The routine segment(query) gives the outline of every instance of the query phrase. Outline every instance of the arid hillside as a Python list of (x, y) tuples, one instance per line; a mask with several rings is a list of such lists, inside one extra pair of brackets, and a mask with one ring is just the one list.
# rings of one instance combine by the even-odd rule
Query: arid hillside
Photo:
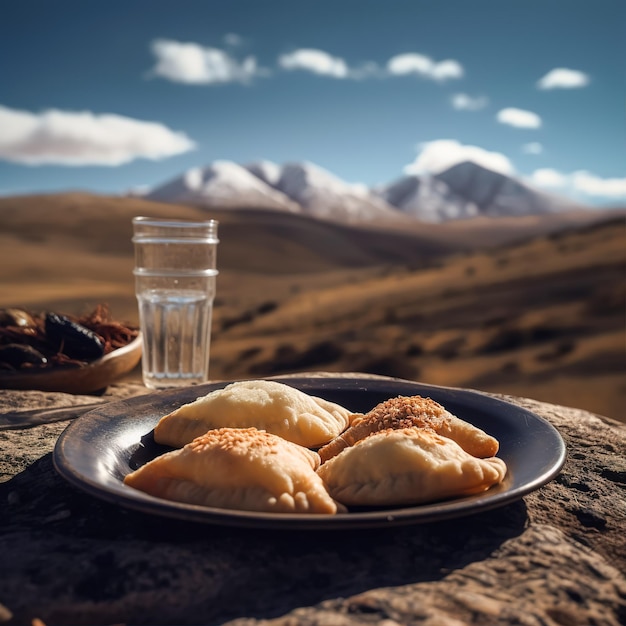
[(379, 225), (357, 228), (329, 224), (294, 215), (255, 211), (212, 211), (151, 203), (139, 199), (103, 197), (81, 194), (62, 194), (49, 196), (0, 198), (0, 305), (81, 313), (104, 301), (118, 319), (137, 323), (132, 272), (131, 218), (135, 215), (174, 217), (214, 217), (220, 221), (219, 275), (213, 330), (211, 373), (213, 379), (255, 377), (308, 370), (361, 371), (402, 377), (429, 383), (520, 395), (590, 410), (626, 421), (626, 224), (623, 213), (581, 213), (548, 217), (427, 225), (406, 221), (381, 229)]

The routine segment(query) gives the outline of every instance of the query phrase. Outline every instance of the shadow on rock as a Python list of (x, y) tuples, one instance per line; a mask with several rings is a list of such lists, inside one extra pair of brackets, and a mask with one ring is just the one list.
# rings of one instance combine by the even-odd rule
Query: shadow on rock
[[(49, 454), (0, 487), (0, 553), (5, 555), (0, 585), (1, 597), (13, 599), (9, 607), (18, 623), (35, 618), (66, 623), (215, 624), (240, 617), (271, 618), (328, 599), (358, 594), (369, 589), (437, 580), (453, 570), (488, 557), (505, 541), (522, 533), (527, 521), (526, 506), (521, 500), (498, 509), (457, 519), (433, 523), (354, 530), (315, 530), (301, 531), (231, 528), (152, 516), (104, 502), (70, 486), (55, 471)], [(53, 593), (54, 586), (44, 581), (63, 580), (64, 593)], [(30, 585), (34, 569), (41, 584)]]

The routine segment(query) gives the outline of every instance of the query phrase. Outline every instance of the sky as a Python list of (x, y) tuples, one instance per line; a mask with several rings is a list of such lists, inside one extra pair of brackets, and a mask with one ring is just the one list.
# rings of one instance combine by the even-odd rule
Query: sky
[(408, 173), (436, 173), (467, 159), (592, 206), (626, 205), (625, 105), (624, 82), (626, 3), (621, 0), (203, 0), (0, 0), (0, 196), (78, 190), (115, 195), (157, 186), (189, 170), (222, 159), (244, 164), (265, 159), (277, 163), (309, 160), (347, 182), (374, 187), (390, 183)]

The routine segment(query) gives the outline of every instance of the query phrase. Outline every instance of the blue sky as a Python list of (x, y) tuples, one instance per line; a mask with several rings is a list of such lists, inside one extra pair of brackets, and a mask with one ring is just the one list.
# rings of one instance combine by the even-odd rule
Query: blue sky
[(191, 168), (224, 158), (241, 163), (264, 159), (276, 162), (311, 161), (347, 181), (372, 186), (390, 182), (407, 172), (438, 171), (466, 157), (593, 205), (626, 204), (624, 64), (624, 3), (620, 0), (191, 0), (107, 0), (4, 0), (1, 5), (0, 70), (0, 195), (79, 189), (112, 194), (160, 184)]

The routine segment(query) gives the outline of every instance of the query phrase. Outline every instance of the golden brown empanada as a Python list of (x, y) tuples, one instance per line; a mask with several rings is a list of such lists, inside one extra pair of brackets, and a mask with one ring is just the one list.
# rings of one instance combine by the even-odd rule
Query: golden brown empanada
[(159, 443), (176, 447), (181, 447), (211, 429), (226, 427), (239, 428), (252, 427), (275, 434), (289, 441), (311, 448), (315, 448), (328, 442), (348, 427), (351, 412), (339, 405), (305, 393), (288, 385), (274, 381), (252, 380), (232, 383), (222, 389), (215, 390), (191, 403), (184, 405), (162, 418), (154, 429), (154, 438)]
[(277, 436), (254, 428), (244, 429), (223, 428), (207, 432), (182, 448), (163, 454), (125, 477), (124, 484), (154, 496), (180, 502), (220, 508), (281, 513), (335, 514), (338, 506), (329, 495), (321, 479), (314, 471), (319, 465), (319, 457), (316, 452), (284, 440)]
[(367, 413), (353, 419), (348, 429), (326, 445), (319, 449), (319, 453), (323, 463), (343, 450), (372, 433), (391, 428), (394, 429), (410, 427), (428, 428), (437, 433), (456, 441), (467, 453), (480, 458), (492, 457), (498, 452), (499, 444), (497, 440), (480, 429), (448, 412), (443, 406), (431, 399), (417, 395), (415, 396), (399, 396), (380, 403)]
[(498, 458), (479, 459), (467, 453), (455, 442), (426, 429), (412, 428), (390, 429), (372, 434), (347, 448), (320, 466), (317, 472), (324, 481), (332, 497), (346, 506), (373, 505), (405, 505), (422, 503), (482, 492), (503, 480), (506, 473), (506, 464)]

